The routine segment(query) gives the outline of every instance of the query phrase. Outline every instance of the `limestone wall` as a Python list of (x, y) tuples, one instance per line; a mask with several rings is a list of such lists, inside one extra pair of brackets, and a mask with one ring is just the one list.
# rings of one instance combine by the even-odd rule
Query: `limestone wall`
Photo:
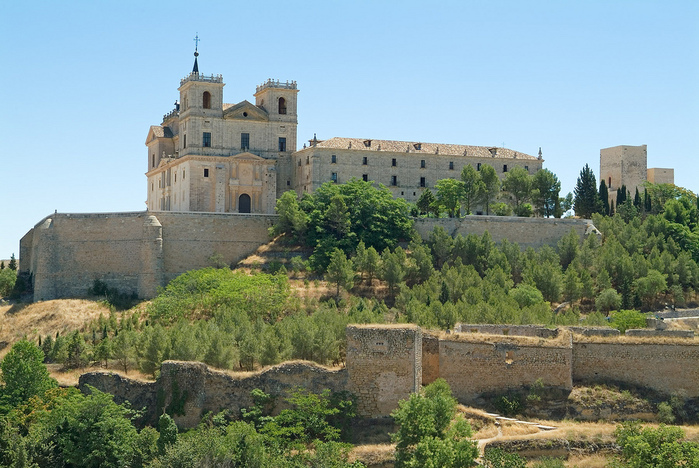
[(471, 234), (482, 236), (487, 230), (495, 242), (499, 242), (505, 239), (516, 242), (522, 247), (540, 247), (544, 245), (550, 245), (555, 246), (560, 239), (574, 229), (581, 238), (595, 228), (590, 220), (574, 219), (528, 218), (493, 216), (471, 215), (463, 218), (445, 218), (441, 219), (427, 218), (419, 218), (415, 220), (415, 228), (423, 239), (428, 239), (430, 234), (438, 224), (443, 226), (449, 234), (455, 237), (459, 234), (464, 236)]
[(439, 376), (439, 337), (435, 335), (424, 332), (422, 342), (422, 385), (424, 386), (429, 384), (436, 380)]
[(556, 338), (559, 334), (559, 330), (533, 325), (514, 325), (492, 324), (462, 324), (460, 323), (455, 326), (455, 331), (463, 333), (480, 333), (510, 336), (524, 336), (544, 338)]
[(233, 264), (249, 255), (268, 240), (267, 230), (273, 223), (276, 216), (208, 213), (138, 212), (132, 213), (74, 214), (53, 214), (40, 222), (22, 238), (20, 248), (21, 256), (20, 273), (32, 274), (34, 285), (34, 300), (45, 300), (64, 297), (84, 296), (96, 278), (125, 293), (135, 293), (143, 299), (155, 296), (158, 286), (165, 286), (167, 281), (188, 270), (209, 266), (212, 255), (219, 255), (227, 264)]
[(346, 328), (347, 344), (347, 353), (346, 358), (348, 374), (348, 390), (358, 396), (358, 414), (364, 416), (388, 416), (398, 405), (399, 401), (408, 398), (410, 394), (418, 391), (422, 383), (422, 333), (420, 328), (415, 325), (393, 326), (373, 326), (351, 325)]
[(647, 343), (577, 342), (573, 345), (573, 381), (589, 383), (598, 382), (620, 382), (653, 389), (665, 394), (682, 393), (689, 397), (699, 397), (699, 347), (695, 344), (667, 343)]
[(181, 408), (172, 415), (179, 427), (188, 428), (196, 426), (207, 412), (219, 412), (227, 408), (236, 418), (240, 416), (240, 409), (253, 406), (251, 391), (256, 388), (278, 397), (277, 411), (284, 408), (283, 399), (292, 391), (300, 387), (319, 394), (326, 389), (336, 393), (347, 388), (347, 372), (343, 370), (329, 370), (313, 363), (296, 361), (278, 365), (257, 373), (229, 374), (208, 368), (205, 364), (196, 362), (165, 361), (161, 367), (161, 377), (153, 383), (136, 381), (109, 372), (94, 372), (81, 375), (79, 385), (83, 392), (88, 384), (99, 390), (113, 394), (117, 402), (130, 401), (133, 407), (138, 409), (145, 408), (144, 421), (155, 422), (165, 409)]
[(556, 340), (556, 344), (550, 343), (539, 345), (509, 338), (492, 341), (480, 340), (462, 340), (458, 336), (441, 338), (439, 342), (439, 377), (444, 378), (450, 385), (454, 395), (460, 402), (470, 402), (483, 393), (502, 391), (506, 389), (532, 385), (540, 378), (545, 385), (567, 389), (572, 389), (572, 350), (569, 333), (566, 340)]

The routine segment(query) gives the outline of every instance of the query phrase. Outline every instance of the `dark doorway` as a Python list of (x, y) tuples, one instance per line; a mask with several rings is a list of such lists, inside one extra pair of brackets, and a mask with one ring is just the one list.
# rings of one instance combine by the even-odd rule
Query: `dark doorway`
[(247, 194), (242, 194), (239, 196), (238, 205), (238, 212), (241, 213), (251, 213), (251, 199), (249, 195)]

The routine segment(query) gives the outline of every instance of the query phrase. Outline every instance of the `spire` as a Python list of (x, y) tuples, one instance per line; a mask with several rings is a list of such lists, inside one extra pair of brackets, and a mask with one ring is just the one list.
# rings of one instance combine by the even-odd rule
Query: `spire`
[(194, 39), (195, 43), (195, 50), (194, 54), (195, 58), (194, 64), (192, 72), (195, 73), (199, 73), (197, 57), (198, 57), (198, 41), (199, 43), (198, 32)]
[(540, 146), (538, 154), (538, 159), (541, 160), (542, 158), (542, 150)]

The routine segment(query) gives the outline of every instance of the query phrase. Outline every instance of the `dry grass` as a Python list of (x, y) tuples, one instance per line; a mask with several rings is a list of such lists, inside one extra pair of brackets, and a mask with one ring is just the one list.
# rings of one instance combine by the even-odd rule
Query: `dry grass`
[(353, 448), (348, 459), (351, 461), (359, 461), (368, 466), (376, 465), (386, 463), (393, 462), (395, 458), (395, 444), (373, 444), (369, 445), (358, 445)]
[(681, 345), (699, 345), (699, 336), (695, 336), (693, 339), (685, 338), (661, 337), (632, 337), (623, 335), (614, 337), (586, 336), (584, 335), (574, 334), (574, 343), (597, 343), (620, 344), (658, 344)]
[(454, 341), (473, 343), (507, 343), (522, 346), (549, 347), (570, 347), (570, 331), (561, 328), (558, 337), (549, 339), (535, 337), (512, 335), (497, 335), (482, 333), (450, 333), (433, 331), (432, 334), (442, 339)]
[(611, 459), (612, 458), (601, 454), (594, 454), (592, 455), (571, 456), (565, 463), (566, 468), (603, 468), (607, 467)]
[(503, 437), (517, 437), (534, 434), (537, 434), (541, 432), (535, 425), (531, 425), (515, 423), (506, 423), (501, 425), (501, 428)]
[(76, 330), (84, 330), (85, 326), (102, 314), (108, 317), (110, 310), (99, 302), (81, 299), (63, 299), (25, 304), (17, 304), (0, 306), (0, 342), (9, 343), (6, 347), (0, 351), (0, 357), (4, 356), (9, 350), (13, 343), (25, 337), (30, 340), (37, 341), (40, 336), (55, 335), (57, 331), (64, 335)]

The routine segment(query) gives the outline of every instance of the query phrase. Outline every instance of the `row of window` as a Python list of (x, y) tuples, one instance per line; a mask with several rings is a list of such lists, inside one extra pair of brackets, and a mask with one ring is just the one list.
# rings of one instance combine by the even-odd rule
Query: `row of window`
[[(390, 186), (398, 186), (398, 181), (396, 175), (392, 175), (390, 179)], [(419, 187), (427, 187), (426, 177), (420, 177), (419, 183)], [(335, 172), (331, 172), (331, 181), (337, 184), (338, 180), (338, 174)], [(369, 178), (368, 174), (362, 174), (362, 181), (368, 182)]]
[[(337, 161), (337, 155), (331, 155), (331, 163), (336, 165)], [(426, 167), (426, 160), (422, 159), (420, 162), (420, 168), (425, 169)], [(397, 159), (392, 157), (391, 167), (397, 167)], [(364, 156), (362, 159), (362, 165), (368, 165), (368, 157)], [(502, 171), (504, 173), (508, 172), (508, 165), (504, 163)], [(449, 165), (449, 170), (454, 170), (454, 162), (450, 160)], [(481, 170), (481, 163), (477, 163), (477, 170)], [(527, 171), (529, 171), (528, 165), (523, 167)]]
[[(205, 91), (202, 96), (202, 103), (204, 109), (211, 109), (211, 95), (209, 91)], [(281, 97), (278, 102), (278, 114), (287, 114), (287, 107), (285, 98)], [(187, 107), (187, 101), (185, 98), (184, 107), (183, 105), (185, 111)]]
[[(241, 133), (241, 149), (246, 150), (250, 148), (250, 133)], [(211, 132), (203, 132), (202, 139), (202, 147), (212, 147), (212, 137)], [(278, 151), (283, 152), (287, 151), (286, 137), (279, 137), (278, 142)], [(187, 148), (187, 144), (186, 133), (183, 137), (183, 148)], [(153, 166), (154, 164), (154, 155), (153, 157)]]

